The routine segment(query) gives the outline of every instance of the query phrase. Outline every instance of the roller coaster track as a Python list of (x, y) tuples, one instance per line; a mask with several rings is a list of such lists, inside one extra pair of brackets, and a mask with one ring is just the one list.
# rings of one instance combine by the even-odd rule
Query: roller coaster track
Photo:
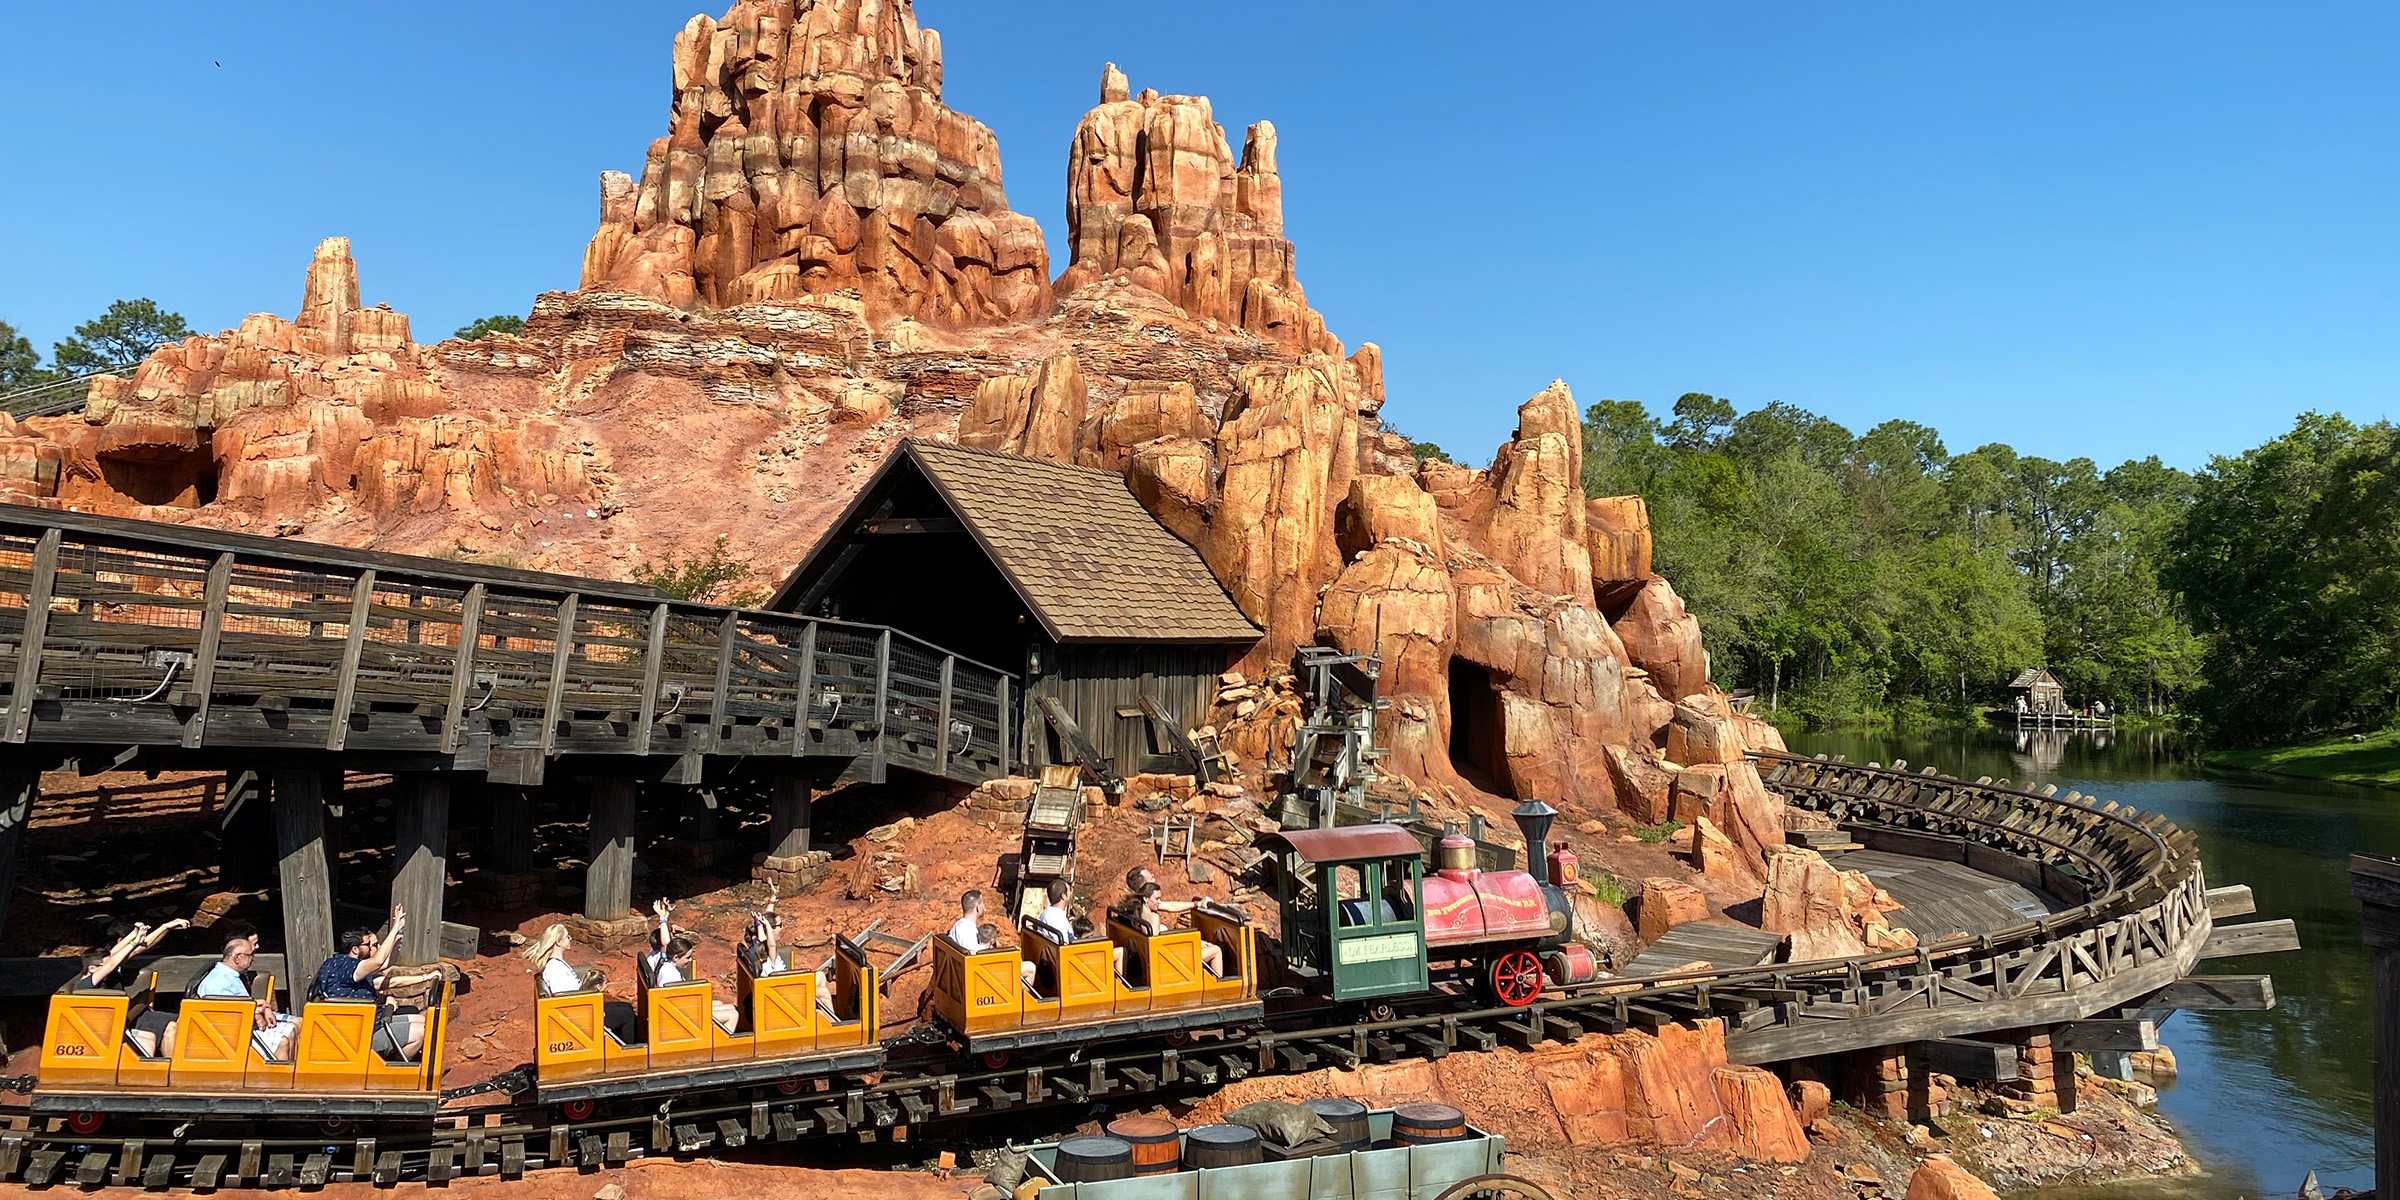
[(1550, 992), (1528, 1008), (1491, 1008), (1460, 995), (1436, 995), (1377, 1021), (1323, 1007), (1177, 1046), (1154, 1039), (1085, 1047), (1064, 1058), (982, 1070), (917, 1030), (888, 1042), (883, 1072), (808, 1084), (813, 1091), (697, 1094), (569, 1119), (555, 1110), (511, 1103), (444, 1110), (433, 1129), (267, 1133), (195, 1130), (136, 1138), (33, 1129), (0, 1133), (0, 1179), (140, 1187), (315, 1184), (344, 1178), (384, 1184), (573, 1166), (589, 1169), (638, 1157), (834, 1137), (871, 1142), (902, 1128), (956, 1128), (1045, 1105), (1211, 1086), (1245, 1076), (1491, 1050), (1715, 1018), (1725, 1022), (1730, 1056), (1753, 1064), (2069, 1021), (2129, 1008), (2185, 976), (2207, 948), (2213, 919), (2193, 836), (2157, 816), (2089, 798), (1775, 753), (1755, 756), (1768, 781), (1795, 807), (1826, 815), (1867, 845), (1955, 861), (2044, 890), (2071, 907), (2006, 929), (1943, 939), (1901, 953), (1611, 980)]

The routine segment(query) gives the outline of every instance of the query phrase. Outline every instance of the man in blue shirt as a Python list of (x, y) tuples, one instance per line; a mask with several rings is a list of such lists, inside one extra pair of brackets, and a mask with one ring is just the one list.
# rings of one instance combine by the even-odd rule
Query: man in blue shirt
[[(253, 1000), (245, 975), (251, 968), (257, 949), (256, 937), (245, 930), (229, 930), (220, 961), (212, 965), (193, 994), (196, 998)], [(262, 1054), (271, 1060), (286, 1061), (292, 1038), (298, 1024), (294, 1016), (277, 1012), (271, 1000), (255, 1000), (254, 1041)]]
[[(324, 1000), (382, 1002), (377, 983), (385, 974), (406, 927), (406, 914), (400, 906), (394, 905), (387, 937), (366, 929), (347, 930), (338, 940), (338, 952), (321, 964), (310, 992), (312, 998)], [(421, 1047), (426, 1023), (422, 1014), (386, 1009), (379, 1020), (374, 1049), (381, 1053), (413, 1061)]]

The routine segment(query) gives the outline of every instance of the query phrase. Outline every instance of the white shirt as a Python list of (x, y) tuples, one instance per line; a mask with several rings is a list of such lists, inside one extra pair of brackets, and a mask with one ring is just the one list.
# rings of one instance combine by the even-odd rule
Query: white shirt
[(1050, 905), (1041, 910), (1035, 922), (1056, 941), (1063, 944), (1073, 941), (1072, 917), (1062, 905)]
[(662, 956), (655, 969), (655, 986), (662, 987), (686, 982), (675, 962)]
[(958, 946), (971, 952), (980, 951), (983, 947), (980, 935), (981, 918), (976, 915), (962, 915), (949, 932), (949, 936)]
[(555, 957), (548, 960), (542, 968), (539, 976), (541, 987), (545, 994), (556, 996), (581, 991), (581, 979), (577, 972), (563, 960)]

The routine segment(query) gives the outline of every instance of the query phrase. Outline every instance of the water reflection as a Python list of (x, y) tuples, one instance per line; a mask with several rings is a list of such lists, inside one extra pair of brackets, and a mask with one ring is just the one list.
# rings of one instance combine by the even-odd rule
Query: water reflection
[(1793, 751), (1888, 763), (1897, 757), (1969, 779), (1986, 776), (2033, 784), (2050, 783), (2162, 813), (2199, 835), (2204, 870), (2211, 883), (2247, 883), (2257, 899), (2259, 918), (2294, 918), (2304, 946), (2299, 952), (2207, 963), (2209, 973), (2271, 973), (2279, 1007), (2270, 1013), (2178, 1014), (2161, 1032), (2180, 1060), (2181, 1079), (2162, 1091), (2160, 1108), (2210, 1174), (2170, 1186), (2079, 1189), (2072, 1196), (2094, 1200), (2166, 1195), (2191, 1200), (2290, 1195), (2313, 1168), (2326, 1189), (2372, 1186), (2370, 960), (2361, 940), (2359, 908), (2348, 891), (2347, 855), (2355, 850), (2400, 853), (2400, 792), (2264, 777), (2204, 777), (2190, 765), (2175, 739), (2166, 734), (2122, 731), (1977, 730), (1922, 737), (1815, 734), (1790, 737)]

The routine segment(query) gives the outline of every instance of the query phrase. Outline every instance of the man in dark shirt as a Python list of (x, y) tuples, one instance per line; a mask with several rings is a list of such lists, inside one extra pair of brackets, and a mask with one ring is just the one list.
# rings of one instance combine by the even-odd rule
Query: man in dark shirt
[[(385, 972), (406, 928), (405, 910), (395, 904), (386, 937), (365, 929), (347, 930), (338, 941), (339, 952), (325, 961), (317, 973), (310, 993), (315, 999), (381, 1002), (376, 982)], [(379, 1052), (413, 1061), (421, 1048), (425, 1028), (423, 1015), (387, 1009), (379, 1020), (375, 1048)]]

